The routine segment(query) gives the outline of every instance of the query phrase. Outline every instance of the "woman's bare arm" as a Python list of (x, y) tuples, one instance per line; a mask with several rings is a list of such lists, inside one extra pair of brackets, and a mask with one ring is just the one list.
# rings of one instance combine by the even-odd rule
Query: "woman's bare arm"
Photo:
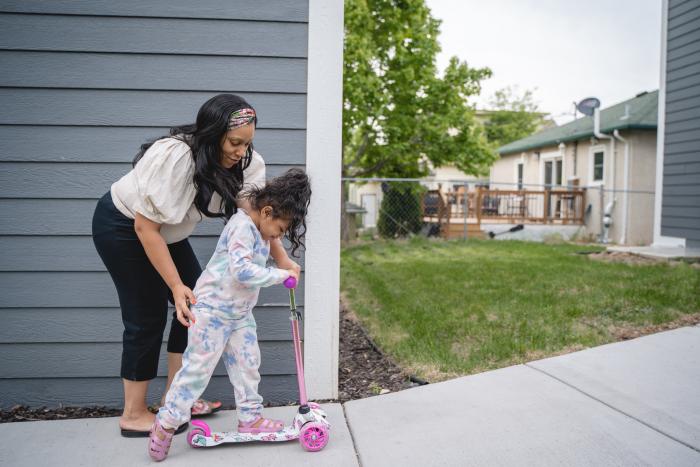
[(182, 281), (170, 254), (167, 244), (160, 233), (161, 225), (138, 213), (135, 218), (134, 227), (137, 235), (143, 246), (147, 256), (153, 266), (163, 279), (172, 292), (178, 320), (187, 327), (194, 322), (194, 316), (189, 309), (187, 302), (196, 303), (193, 293)]

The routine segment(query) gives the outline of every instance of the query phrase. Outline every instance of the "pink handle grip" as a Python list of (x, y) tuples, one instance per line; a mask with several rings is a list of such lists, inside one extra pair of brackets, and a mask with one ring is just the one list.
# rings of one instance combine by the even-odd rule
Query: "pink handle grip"
[(291, 276), (287, 278), (283, 283), (286, 288), (291, 289), (296, 288), (297, 282), (296, 278), (292, 276)]

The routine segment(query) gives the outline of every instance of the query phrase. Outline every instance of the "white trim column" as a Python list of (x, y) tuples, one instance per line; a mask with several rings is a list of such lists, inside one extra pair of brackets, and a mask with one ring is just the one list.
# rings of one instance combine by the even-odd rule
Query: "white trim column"
[(305, 340), (304, 357), (307, 392), (310, 399), (336, 399), (338, 393), (340, 234), (342, 115), (343, 24), (343, 0), (309, 0), (308, 49), (306, 170), (310, 177), (313, 191), (307, 222), (305, 265), (304, 336)]
[(685, 238), (670, 237), (661, 235), (661, 216), (663, 196), (664, 145), (665, 141), (665, 109), (666, 87), (666, 72), (667, 52), (668, 0), (662, 0), (662, 7), (661, 44), (660, 50), (661, 52), (660, 73), (660, 87), (658, 97), (657, 149), (656, 154), (655, 193), (653, 235), (653, 246), (662, 247), (685, 247)]

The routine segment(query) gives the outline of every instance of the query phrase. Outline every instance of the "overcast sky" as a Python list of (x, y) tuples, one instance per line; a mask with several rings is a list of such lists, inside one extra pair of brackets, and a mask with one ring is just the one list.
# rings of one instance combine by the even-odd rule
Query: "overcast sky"
[(509, 86), (517, 86), (519, 90), (534, 89), (535, 100), (542, 111), (549, 112), (559, 124), (573, 119), (573, 102), (589, 96), (599, 97), (604, 108), (632, 97), (639, 92), (659, 89), (661, 0), (425, 0), (435, 18), (442, 20), (440, 40), (443, 51), (438, 57), (438, 66), (442, 71), (453, 54), (474, 67), (489, 67), (493, 72), (493, 77), (484, 82), (482, 94), (476, 101), (478, 108), (485, 108), (496, 90)]

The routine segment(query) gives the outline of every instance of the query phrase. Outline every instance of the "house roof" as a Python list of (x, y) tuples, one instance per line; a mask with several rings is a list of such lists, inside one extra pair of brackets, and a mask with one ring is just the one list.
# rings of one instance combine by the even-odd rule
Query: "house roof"
[[(657, 129), (658, 91), (640, 93), (633, 98), (600, 111), (600, 132), (609, 133), (617, 129)], [(498, 148), (499, 155), (504, 155), (581, 139), (593, 136), (593, 118), (588, 116), (557, 127), (549, 128)]]

